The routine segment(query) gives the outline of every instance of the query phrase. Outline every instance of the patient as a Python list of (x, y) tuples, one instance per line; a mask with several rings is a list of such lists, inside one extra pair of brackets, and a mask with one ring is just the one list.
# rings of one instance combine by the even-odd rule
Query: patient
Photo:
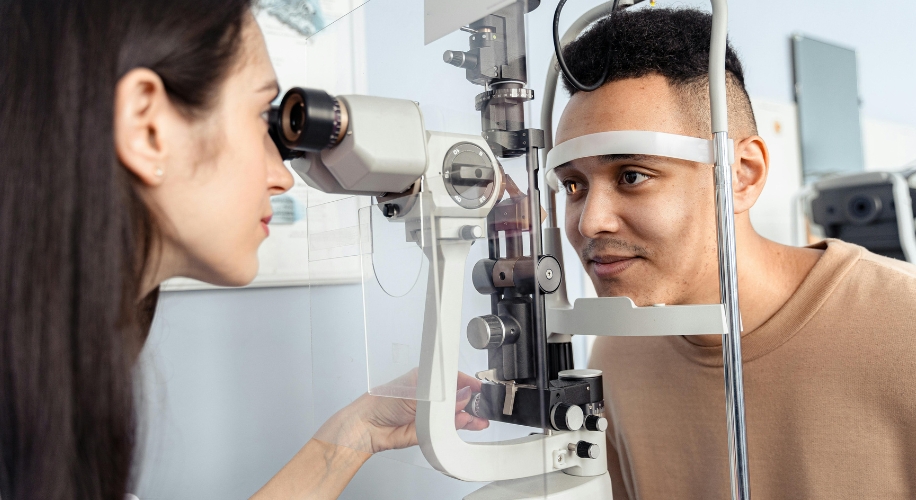
[[(916, 487), (916, 366), (916, 267), (875, 255), (855, 245), (831, 239), (802, 249), (765, 240), (753, 227), (748, 214), (763, 189), (770, 166), (767, 146), (757, 131), (740, 61), (730, 47), (726, 59), (730, 136), (735, 141), (734, 192), (751, 491), (758, 498), (908, 498)], [(713, 166), (659, 157), (612, 156), (577, 159), (555, 170), (566, 192), (566, 232), (600, 296), (629, 296), (640, 306), (655, 304), (706, 304), (719, 302)], [(729, 497), (729, 472), (721, 335), (690, 337), (626, 337), (597, 339), (590, 365), (604, 371), (609, 465), (616, 499), (708, 499)], [(586, 94), (566, 85), (572, 96), (557, 130), (557, 144), (579, 136), (607, 130), (647, 130), (710, 138), (708, 83), (709, 15), (693, 10), (644, 9), (616, 16), (612, 28), (605, 19), (567, 47), (564, 54), (574, 76), (588, 84), (599, 78), (609, 42), (613, 51), (608, 78), (598, 90)]]

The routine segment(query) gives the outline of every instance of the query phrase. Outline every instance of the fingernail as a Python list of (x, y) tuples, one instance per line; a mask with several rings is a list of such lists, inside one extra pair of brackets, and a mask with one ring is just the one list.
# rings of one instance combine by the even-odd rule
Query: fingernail
[(472, 393), (470, 386), (466, 386), (458, 391), (455, 399), (459, 401), (470, 397), (471, 391)]

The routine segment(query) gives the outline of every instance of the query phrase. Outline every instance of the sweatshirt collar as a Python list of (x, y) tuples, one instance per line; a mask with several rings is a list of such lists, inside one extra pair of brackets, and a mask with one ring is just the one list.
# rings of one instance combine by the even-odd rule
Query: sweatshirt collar
[[(776, 349), (797, 334), (816, 314), (861, 256), (863, 248), (839, 240), (829, 239), (809, 246), (809, 248), (825, 250), (817, 262), (792, 296), (778, 311), (758, 328), (741, 336), (742, 359), (746, 363), (761, 357)], [(689, 359), (706, 366), (723, 367), (722, 346), (701, 346), (693, 343), (682, 336), (672, 336), (667, 338), (676, 350)]]

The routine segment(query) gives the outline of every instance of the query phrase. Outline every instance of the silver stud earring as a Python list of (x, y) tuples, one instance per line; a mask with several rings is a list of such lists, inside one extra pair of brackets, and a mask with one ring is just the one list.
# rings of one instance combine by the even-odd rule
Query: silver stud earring
[(158, 177), (162, 177), (164, 173), (162, 169), (161, 168), (157, 168), (155, 172), (155, 175)]

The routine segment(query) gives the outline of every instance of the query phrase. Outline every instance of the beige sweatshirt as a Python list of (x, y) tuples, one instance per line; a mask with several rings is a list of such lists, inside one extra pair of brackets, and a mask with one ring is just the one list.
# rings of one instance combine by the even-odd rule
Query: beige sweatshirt
[[(827, 249), (796, 292), (772, 318), (755, 330), (742, 336), (751, 499), (869, 499), (916, 498), (916, 266), (874, 255), (861, 247), (830, 239), (814, 247)], [(616, 499), (730, 499), (725, 400), (721, 347), (702, 347), (678, 336), (601, 338), (596, 342), (591, 365), (604, 371), (609, 467)]]

